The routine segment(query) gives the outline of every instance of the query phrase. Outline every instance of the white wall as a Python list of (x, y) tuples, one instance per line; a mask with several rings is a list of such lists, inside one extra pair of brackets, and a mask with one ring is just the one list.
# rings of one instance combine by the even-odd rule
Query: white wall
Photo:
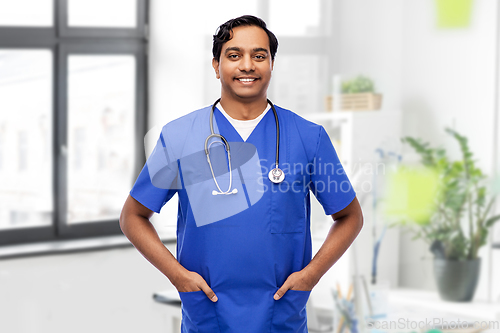
[[(492, 174), (494, 139), (495, 62), (497, 30), (497, 2), (488, 0), (475, 0), (470, 27), (463, 29), (436, 29), (435, 4), (434, 0), (403, 1), (402, 30), (403, 39), (401, 92), (403, 116), (403, 130), (406, 135), (417, 136), (436, 145), (441, 145), (448, 150), (452, 159), (460, 159), (458, 144), (444, 132), (444, 127), (450, 126), (469, 138), (470, 148), (474, 153), (480, 167), (488, 174)], [(422, 256), (430, 257), (427, 247), (410, 241), (400, 242), (401, 260), (400, 281), (402, 286), (429, 289), (435, 289), (432, 274), (432, 260), (421, 260)], [(488, 272), (487, 268), (488, 252), (485, 248), (480, 254), (483, 259), (480, 284), (476, 295), (476, 299), (486, 299), (488, 295)]]
[[(386, 151), (398, 151), (398, 142), (401, 135), (401, 90), (402, 64), (401, 59), (403, 34), (401, 30), (403, 2), (398, 0), (380, 0), (376, 1), (356, 0), (341, 0), (337, 7), (339, 11), (335, 17), (339, 22), (339, 36), (338, 55), (339, 73), (342, 80), (349, 79), (361, 74), (374, 80), (376, 92), (383, 94), (382, 108), (379, 112), (379, 118), (386, 119), (385, 126), (378, 126), (376, 122), (369, 123), (359, 122), (353, 130), (356, 150), (352, 152), (354, 166), (359, 168), (359, 164), (380, 162), (373, 147)], [(363, 207), (365, 224), (355, 243), (359, 273), (365, 275), (369, 283), (371, 274), (374, 240), (372, 232), (375, 222), (378, 238), (385, 220), (380, 215), (372, 210), (373, 197), (369, 194)], [(398, 265), (398, 253), (399, 235), (397, 229), (388, 229), (381, 244), (378, 260), (378, 281), (388, 281), (391, 287), (399, 286)], [(379, 168), (375, 176), (380, 187), (385, 175), (384, 168)], [(370, 146), (370, 150), (362, 148)], [(371, 178), (372, 187), (375, 182)], [(357, 197), (361, 199), (360, 192)]]
[[(411, 1), (383, 0), (372, 1), (356, 0), (341, 0), (339, 4), (340, 12), (336, 19), (340, 19), (339, 69), (344, 78), (362, 74), (367, 75), (375, 80), (377, 91), (383, 93), (383, 113), (394, 112), (394, 117), (401, 117), (401, 134), (420, 137), (434, 145), (441, 145), (448, 150), (452, 159), (459, 159), (459, 149), (455, 141), (444, 132), (444, 127), (451, 126), (468, 137), (470, 146), (480, 167), (488, 174), (493, 174), (494, 127), (495, 113), (495, 62), (497, 30), (497, 1), (475, 0), (470, 28), (441, 30), (436, 27), (435, 0)], [(436, 290), (432, 268), (432, 255), (425, 243), (411, 240), (411, 235), (401, 232), (399, 243), (399, 264), (395, 266), (388, 262), (386, 268), (399, 268), (399, 286)], [(489, 252), (485, 246), (480, 253), (483, 260), (480, 284), (476, 295), (477, 299), (488, 299)], [(412, 161), (416, 158), (408, 147), (402, 147), (406, 161)], [(370, 244), (363, 243), (361, 253), (371, 256)], [(365, 214), (365, 226), (370, 226), (370, 216)], [(391, 142), (389, 146), (398, 147), (398, 142)]]
[[(63, 333), (116, 332), (125, 333), (148, 332), (169, 333), (168, 329), (165, 305), (157, 303), (151, 298), (154, 292), (173, 288), (168, 279), (140, 255), (134, 247), (91, 252), (73, 253), (0, 260), (0, 332), (11, 333)], [(175, 245), (169, 245), (169, 250), (175, 253)]]
[(339, 53), (340, 74), (346, 79), (350, 79), (360, 74), (366, 75), (374, 80), (376, 91), (383, 94), (383, 111), (399, 113), (401, 105), (401, 98), (402, 42), (403, 38), (402, 25), (402, 9), (404, 1), (394, 0), (379, 0), (375, 1), (357, 0), (340, 0), (340, 12), (337, 17), (340, 21), (340, 43), (338, 47)]
[(410, 135), (417, 135), (436, 144), (441, 144), (454, 149), (449, 151), (458, 159), (459, 149), (443, 131), (445, 126), (449, 126), (468, 136), (472, 151), (476, 153), (479, 160), (479, 166), (490, 172), (492, 167), (494, 103), (496, 38), (497, 2), (488, 0), (475, 0), (473, 9), (470, 27), (463, 29), (436, 29), (434, 0), (404, 2), (403, 21), (403, 64), (402, 93), (404, 117), (404, 131)]

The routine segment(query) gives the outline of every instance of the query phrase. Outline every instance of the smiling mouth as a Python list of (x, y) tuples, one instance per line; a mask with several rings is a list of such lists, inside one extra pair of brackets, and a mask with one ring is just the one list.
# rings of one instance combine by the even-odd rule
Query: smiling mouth
[(256, 80), (256, 78), (237, 78), (238, 81), (243, 82), (252, 82)]

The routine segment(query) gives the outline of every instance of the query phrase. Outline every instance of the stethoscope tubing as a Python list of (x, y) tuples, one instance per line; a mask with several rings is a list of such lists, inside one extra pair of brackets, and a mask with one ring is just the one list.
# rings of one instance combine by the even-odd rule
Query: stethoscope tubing
[[(205, 143), (205, 153), (209, 156), (208, 147), (208, 142), (211, 138), (216, 137), (220, 138), (223, 141), (227, 148), (228, 153), (230, 151), (229, 144), (225, 138), (221, 135), (214, 132), (213, 123), (213, 116), (216, 105), (220, 102), (221, 98), (218, 98), (212, 106), (210, 117), (210, 127), (211, 135), (206, 138)], [(275, 163), (277, 169), (279, 165), (279, 156), (280, 134), (280, 128), (278, 115), (273, 103), (268, 99), (267, 100), (268, 104), (270, 105), (273, 111), (274, 116), (276, 125), (276, 154)]]
[[(233, 194), (237, 193), (237, 189), (230, 191), (232, 184), (232, 172), (231, 167), (230, 146), (228, 141), (220, 134), (214, 132), (213, 124), (214, 112), (216, 105), (220, 102), (221, 98), (218, 98), (212, 106), (210, 116), (210, 130), (211, 134), (207, 137), (205, 141), (204, 148), (213, 178), (219, 192), (213, 191), (212, 193), (213, 195), (222, 194)], [(210, 146), (208, 143), (211, 138), (217, 138), (221, 139), (223, 143), (228, 154), (229, 165), (230, 181), (229, 187), (227, 191), (223, 192), (220, 188), (215, 176), (211, 163), (209, 150)], [(279, 154), (280, 136), (280, 132), (279, 119), (275, 108), (273, 103), (268, 99), (266, 100), (271, 107), (275, 118), (276, 128), (276, 151), (275, 168), (279, 170)]]

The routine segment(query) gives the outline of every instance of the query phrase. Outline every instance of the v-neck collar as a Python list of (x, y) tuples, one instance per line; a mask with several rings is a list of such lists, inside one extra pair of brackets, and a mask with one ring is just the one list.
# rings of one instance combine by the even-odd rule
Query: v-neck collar
[(259, 129), (265, 125), (261, 125), (267, 121), (268, 121), (269, 113), (273, 113), (272, 109), (267, 111), (263, 118), (259, 121), (248, 137), (247, 140), (243, 140), (243, 139), (235, 128), (221, 112), (216, 106), (214, 113), (214, 117), (221, 135), (223, 135), (228, 141), (239, 142), (244, 142), (249, 143), (247, 142), (253, 141), (253, 137), (258, 130), (261, 130)]

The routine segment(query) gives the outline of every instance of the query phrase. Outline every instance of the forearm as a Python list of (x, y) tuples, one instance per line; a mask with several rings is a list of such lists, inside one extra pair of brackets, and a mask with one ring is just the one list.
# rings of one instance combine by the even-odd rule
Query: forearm
[(154, 227), (147, 218), (135, 215), (126, 215), (120, 218), (120, 224), (122, 231), (139, 252), (153, 265), (159, 270), (175, 285), (175, 281), (179, 280), (179, 275), (184, 268), (179, 263), (169, 250), (165, 246), (159, 237)]
[(363, 220), (361, 215), (353, 214), (339, 218), (333, 223), (325, 240), (318, 252), (311, 261), (304, 269), (305, 272), (310, 280), (312, 285), (315, 285), (319, 280), (337, 261), (346, 251), (360, 232), (363, 224)]

